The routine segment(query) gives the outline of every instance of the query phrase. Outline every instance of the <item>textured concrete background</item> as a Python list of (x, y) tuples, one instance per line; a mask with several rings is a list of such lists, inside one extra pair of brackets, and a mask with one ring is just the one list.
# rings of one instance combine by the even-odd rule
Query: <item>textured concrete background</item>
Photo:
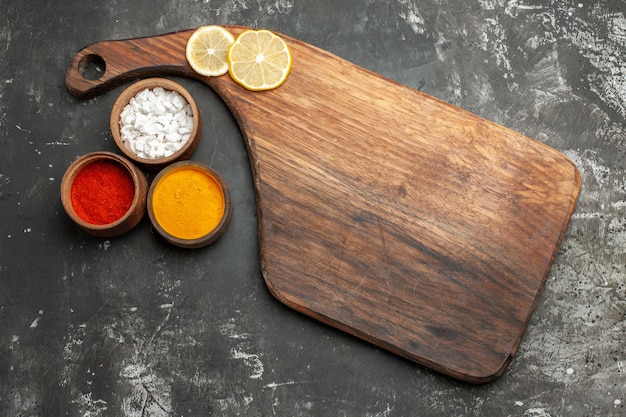
[[(171, 0), (103, 1), (1, 0), (0, 5), (0, 285), (0, 416), (521, 416), (625, 416), (626, 260), (626, 5), (623, 1), (387, 0), (350, 1), (320, 0)], [(182, 79), (201, 106), (205, 125), (202, 142), (193, 158), (213, 165), (230, 183), (234, 202), (233, 220), (227, 234), (215, 245), (200, 251), (177, 251), (157, 237), (145, 219), (133, 232), (115, 239), (95, 239), (77, 230), (64, 213), (59, 198), (60, 180), (67, 166), (80, 154), (96, 150), (116, 150), (107, 126), (110, 109), (121, 88), (89, 101), (78, 101), (66, 91), (63, 78), (70, 59), (82, 47), (101, 40), (152, 35), (211, 23), (247, 25), (285, 33), (337, 54), (353, 62), (539, 140), (565, 153), (576, 163), (584, 181), (579, 203), (519, 352), (504, 375), (492, 383), (477, 387), (451, 380), (293, 312), (274, 300), (264, 286), (258, 265), (255, 198), (244, 144), (229, 111), (205, 85)]]

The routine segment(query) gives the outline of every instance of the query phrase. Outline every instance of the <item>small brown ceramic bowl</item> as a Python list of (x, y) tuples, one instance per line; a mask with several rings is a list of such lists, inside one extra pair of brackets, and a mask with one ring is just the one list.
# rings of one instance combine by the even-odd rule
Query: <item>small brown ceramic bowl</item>
[[(191, 94), (181, 85), (173, 81), (162, 78), (150, 78), (136, 82), (124, 90), (117, 99), (113, 106), (110, 117), (110, 127), (113, 138), (115, 142), (124, 155), (136, 163), (143, 168), (156, 170), (160, 169), (173, 162), (188, 159), (196, 149), (201, 138), (202, 122), (200, 113), (197, 105)], [(188, 140), (183, 144), (181, 148), (174, 153), (168, 156), (152, 158), (140, 155), (131, 149), (130, 144), (132, 140), (124, 136), (121, 129), (121, 117), (122, 113), (133, 97), (137, 96), (142, 91), (148, 89), (153, 90), (158, 87), (168, 91), (174, 91), (181, 95), (190, 106), (193, 119), (193, 127)], [(157, 139), (155, 134), (152, 139), (158, 142), (163, 142)], [(156, 117), (157, 113), (149, 112)]]
[(223, 235), (229, 223), (232, 212), (231, 198), (227, 184), (218, 173), (206, 165), (191, 161), (180, 161), (165, 168), (155, 177), (148, 192), (147, 203), (148, 214), (152, 224), (157, 232), (167, 241), (182, 248), (199, 248), (204, 247), (214, 242)]
[(95, 236), (104, 237), (111, 237), (120, 235), (134, 228), (144, 215), (146, 210), (146, 198), (148, 186), (146, 177), (134, 164), (125, 158), (114, 153), (101, 151), (85, 154), (70, 165), (63, 176), (61, 184), (61, 200), (67, 214), (77, 225), (85, 231)]

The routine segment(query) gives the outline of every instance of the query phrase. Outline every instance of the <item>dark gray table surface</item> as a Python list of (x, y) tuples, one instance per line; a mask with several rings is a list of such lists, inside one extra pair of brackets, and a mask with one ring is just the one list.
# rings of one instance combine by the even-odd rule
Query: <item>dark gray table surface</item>
[[(304, 0), (165, 0), (109, 1), (1, 0), (0, 5), (0, 315), (0, 415), (5, 416), (581, 416), (626, 416), (626, 350), (626, 131), (626, 3), (622, 1), (370, 0), (366, 1)], [(582, 174), (583, 188), (570, 225), (519, 350), (505, 374), (492, 383), (476, 386), (452, 380), (310, 319), (281, 305), (267, 292), (259, 268), (255, 196), (244, 143), (230, 111), (211, 90), (197, 82), (179, 78), (199, 102), (204, 120), (203, 140), (192, 159), (211, 164), (231, 186), (234, 209), (232, 223), (222, 239), (208, 248), (192, 251), (174, 248), (156, 235), (146, 218), (127, 235), (108, 239), (90, 237), (75, 226), (63, 211), (58, 190), (65, 168), (79, 155), (96, 150), (117, 151), (107, 125), (111, 106), (123, 86), (87, 102), (75, 98), (65, 89), (64, 74), (72, 56), (82, 47), (101, 40), (148, 36), (206, 24), (238, 24), (275, 30), (321, 47), (357, 64), (555, 147), (573, 160)]]

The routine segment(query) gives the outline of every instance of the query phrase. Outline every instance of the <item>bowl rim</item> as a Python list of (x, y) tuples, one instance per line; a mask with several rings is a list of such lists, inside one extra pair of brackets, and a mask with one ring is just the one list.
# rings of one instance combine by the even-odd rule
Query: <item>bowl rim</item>
[[(65, 210), (69, 217), (82, 228), (94, 231), (102, 231), (112, 229), (125, 222), (132, 214), (139, 204), (141, 198), (146, 198), (140, 194), (142, 189), (140, 180), (138, 170), (131, 162), (122, 156), (109, 151), (95, 151), (83, 155), (79, 157), (70, 164), (66, 170), (61, 182), (61, 199)], [(76, 177), (85, 167), (99, 160), (108, 160), (113, 161), (124, 167), (131, 177), (135, 191), (133, 199), (129, 208), (123, 216), (113, 222), (101, 225), (91, 223), (81, 218), (74, 209), (71, 200), (71, 188)]]
[[(177, 160), (192, 148), (192, 146), (197, 146), (197, 141), (199, 140), (202, 126), (201, 121), (201, 117), (197, 103), (191, 94), (185, 87), (178, 83), (169, 79), (156, 77), (152, 77), (137, 81), (125, 88), (115, 101), (112, 107), (109, 123), (111, 132), (115, 143), (120, 150), (125, 156), (143, 166), (150, 167), (162, 166), (167, 165)], [(193, 127), (190, 136), (183, 146), (175, 153), (166, 157), (158, 158), (144, 158), (139, 156), (131, 150), (127, 148), (122, 139), (119, 120), (121, 113), (132, 98), (145, 89), (153, 89), (160, 86), (166, 90), (178, 92), (189, 104), (192, 110), (193, 122)]]
[[(151, 223), (159, 235), (169, 242), (179, 247), (188, 249), (201, 248), (210, 245), (220, 238), (226, 230), (230, 221), (232, 214), (232, 203), (229, 188), (225, 180), (215, 169), (204, 163), (196, 161), (184, 160), (169, 165), (158, 173), (151, 183), (147, 196), (147, 210)], [(166, 176), (175, 171), (188, 168), (195, 169), (213, 178), (220, 187), (224, 201), (224, 211), (222, 217), (217, 225), (210, 232), (203, 236), (192, 239), (186, 239), (175, 236), (166, 231), (160, 224), (156, 218), (153, 206), (153, 198), (156, 187)]]

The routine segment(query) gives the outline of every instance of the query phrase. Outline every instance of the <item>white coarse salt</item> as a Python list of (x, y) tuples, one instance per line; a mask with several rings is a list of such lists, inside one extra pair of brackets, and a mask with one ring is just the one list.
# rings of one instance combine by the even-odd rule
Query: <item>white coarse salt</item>
[(120, 114), (120, 135), (125, 146), (139, 157), (147, 159), (152, 159), (168, 157), (180, 150), (190, 138), (194, 123), (191, 107), (184, 97), (177, 92), (163, 89), (162, 87), (156, 87), (152, 89), (144, 89), (135, 95), (124, 108)]

